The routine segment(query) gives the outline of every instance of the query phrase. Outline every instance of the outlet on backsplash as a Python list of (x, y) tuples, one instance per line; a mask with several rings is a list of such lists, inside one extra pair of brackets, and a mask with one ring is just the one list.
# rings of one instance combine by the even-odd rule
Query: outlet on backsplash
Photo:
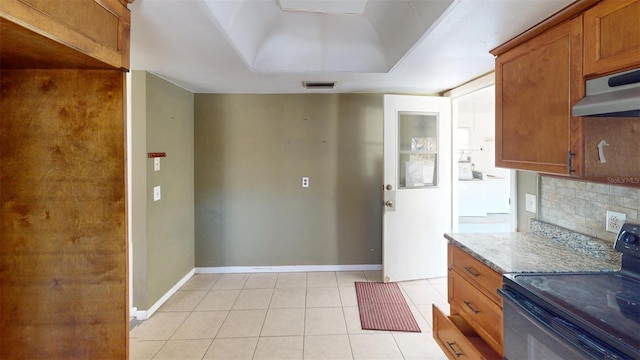
[[(621, 227), (626, 220), (635, 223), (640, 221), (640, 188), (598, 183), (545, 176), (540, 176), (538, 194), (540, 199), (538, 216), (540, 220), (583, 234), (614, 243), (617, 234), (617, 230), (607, 230), (606, 211), (608, 210), (624, 214), (625, 220), (619, 220)], [(531, 193), (536, 193), (533, 189)]]
[(606, 214), (606, 230), (617, 234), (624, 223), (626, 219), (626, 214), (618, 212), (608, 210)]

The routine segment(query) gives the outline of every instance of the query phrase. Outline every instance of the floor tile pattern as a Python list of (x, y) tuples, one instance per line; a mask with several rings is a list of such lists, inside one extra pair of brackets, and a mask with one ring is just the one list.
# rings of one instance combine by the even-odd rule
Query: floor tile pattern
[(131, 360), (154, 359), (186, 360), (191, 359), (248, 360), (257, 359), (376, 360), (388, 359), (443, 360), (447, 358), (432, 338), (431, 303), (447, 311), (447, 278), (429, 279), (401, 282), (400, 286), (407, 302), (422, 331), (418, 333), (361, 330), (354, 282), (359, 281), (381, 281), (381, 271), (349, 271), (342, 272), (216, 274), (196, 274), (185, 284), (149, 319), (135, 325), (130, 332), (130, 356)]

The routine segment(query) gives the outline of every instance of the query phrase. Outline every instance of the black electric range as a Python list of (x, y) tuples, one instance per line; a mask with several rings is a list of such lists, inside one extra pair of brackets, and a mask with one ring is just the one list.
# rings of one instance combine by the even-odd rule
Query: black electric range
[(640, 225), (627, 223), (621, 228), (613, 248), (622, 253), (622, 268), (618, 272), (509, 274), (504, 276), (504, 285), (500, 292), (504, 302), (504, 346), (505, 358), (510, 360), (521, 359), (640, 359)]

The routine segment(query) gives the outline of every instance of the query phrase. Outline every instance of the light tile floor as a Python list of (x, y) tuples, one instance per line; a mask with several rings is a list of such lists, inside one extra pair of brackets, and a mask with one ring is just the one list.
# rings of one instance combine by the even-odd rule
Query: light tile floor
[(276, 360), (301, 359), (333, 360), (338, 359), (447, 359), (432, 337), (432, 302), (447, 312), (447, 283), (445, 278), (400, 282), (401, 289), (422, 331), (418, 333), (361, 330), (354, 281), (381, 281), (381, 271), (351, 271), (343, 272), (220, 274), (196, 274), (151, 317), (130, 330), (130, 356), (131, 360), (148, 359), (169, 359), (176, 360), (199, 359), (272, 359)]

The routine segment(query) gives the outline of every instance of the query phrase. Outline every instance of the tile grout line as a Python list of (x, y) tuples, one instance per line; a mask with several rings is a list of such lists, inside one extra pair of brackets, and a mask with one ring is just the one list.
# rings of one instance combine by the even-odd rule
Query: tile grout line
[[(313, 336), (307, 334), (306, 322), (309, 299), (306, 295), (309, 288), (309, 272), (305, 273), (304, 302), (302, 342), (302, 357), (304, 360), (305, 350), (309, 343), (307, 343), (307, 336)], [(347, 339), (351, 357), (355, 359), (355, 354), (351, 336), (347, 322), (346, 309), (345, 298), (342, 297), (341, 286), (336, 282), (336, 286), (343, 319), (343, 326), (345, 327)], [(184, 325), (189, 317), (200, 312), (195, 310), (204, 302), (206, 295), (194, 305), (185, 318), (169, 336), (167, 340), (162, 340), (162, 346), (153, 354), (153, 358), (157, 358), (163, 350), (167, 348), (168, 344), (176, 334), (179, 329)], [(246, 286), (250, 278), (250, 273), (243, 283), (242, 286), (226, 314), (220, 325), (204, 352), (202, 359), (212, 349), (213, 343), (218, 337), (220, 331), (240, 297), (242, 290), (247, 290)], [(262, 323), (257, 342), (263, 338), (269, 338), (262, 335), (266, 324), (266, 318), (273, 303), (278, 277), (276, 277), (276, 282), (273, 287), (270, 287), (271, 293), (267, 303), (267, 307), (263, 316)], [(431, 293), (438, 294), (438, 298), (443, 298), (446, 302), (446, 297), (439, 292), (437, 286), (429, 282), (427, 283), (418, 285)], [(390, 332), (394, 341), (393, 343), (404, 360), (406, 358), (405, 353), (409, 348), (402, 349), (394, 332)], [(413, 297), (403, 288), (403, 297), (412, 304), (412, 309), (417, 310), (417, 306)], [(418, 316), (421, 316), (427, 327), (429, 323), (422, 312), (418, 310)], [(258, 348), (257, 343), (253, 350), (252, 358), (256, 358)], [(210, 285), (207, 294), (215, 290), (213, 288), (218, 279)], [(351, 282), (348, 284), (343, 284), (343, 288), (348, 289), (355, 285)], [(196, 339), (184, 339), (187, 340), (210, 340), (208, 339), (194, 338)], [(333, 334), (315, 334), (319, 336), (330, 336)], [(367, 278), (365, 273), (364, 281), (371, 282), (372, 280)], [(328, 288), (332, 288), (335, 286), (324, 286)], [(249, 339), (250, 337), (244, 336), (240, 338), (245, 338)], [(191, 289), (190, 290), (198, 291), (201, 289)], [(358, 279), (352, 281), (362, 281)], [(192, 291), (185, 290), (187, 293)], [(268, 288), (259, 288), (263, 290)], [(281, 337), (286, 335), (277, 335)], [(180, 311), (172, 311), (175, 313)], [(428, 291), (430, 289), (434, 291)]]

